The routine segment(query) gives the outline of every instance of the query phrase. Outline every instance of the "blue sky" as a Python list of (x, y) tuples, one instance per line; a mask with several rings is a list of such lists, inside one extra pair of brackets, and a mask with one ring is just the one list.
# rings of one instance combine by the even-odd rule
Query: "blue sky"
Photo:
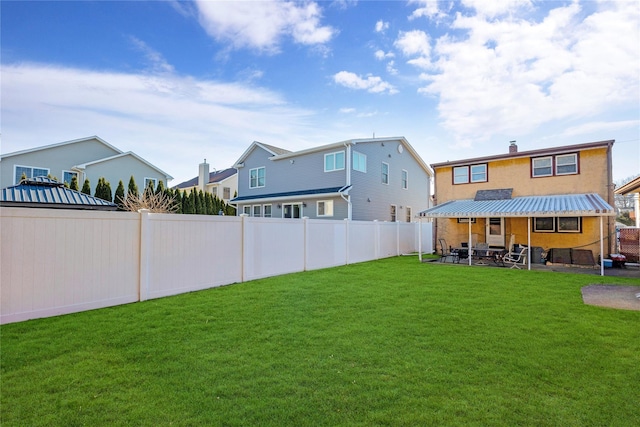
[(125, 151), (133, 151), (174, 176), (171, 186), (197, 175), (198, 165), (205, 157), (215, 170), (230, 167), (254, 140), (294, 151), (353, 138), (405, 136), (427, 163), (506, 153), (510, 140), (516, 140), (521, 151), (571, 144), (614, 139), (614, 181), (640, 174), (640, 7), (636, 1), (536, 1), (518, 0), (408, 1), (232, 2), (210, 1), (54, 1), (1, 1), (2, 153), (96, 135)]

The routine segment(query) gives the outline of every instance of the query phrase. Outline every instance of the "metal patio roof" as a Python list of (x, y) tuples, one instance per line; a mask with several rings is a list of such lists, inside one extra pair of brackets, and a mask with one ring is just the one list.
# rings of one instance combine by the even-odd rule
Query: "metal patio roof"
[(515, 197), (510, 199), (496, 200), (484, 200), (476, 201), (472, 199), (464, 200), (453, 200), (420, 212), (418, 216), (428, 218), (466, 218), (489, 217), (546, 217), (569, 216), (615, 216), (615, 209), (611, 206), (598, 194), (591, 193), (589, 194), (575, 194)]
[(26, 207), (49, 208), (82, 209), (101, 210), (117, 210), (117, 205), (111, 202), (104, 200), (67, 188), (63, 184), (51, 179), (44, 177), (38, 177), (30, 179), (24, 179), (18, 185), (7, 187), (2, 189), (0, 195), (0, 205), (6, 207)]
[(349, 190), (352, 186), (345, 186), (341, 187), (332, 187), (328, 188), (304, 190), (287, 192), (256, 195), (237, 197), (231, 200), (230, 203), (237, 203), (246, 201), (263, 200), (275, 200), (283, 198), (288, 198), (306, 196), (312, 197), (313, 196), (325, 196), (329, 194), (336, 194), (343, 193)]

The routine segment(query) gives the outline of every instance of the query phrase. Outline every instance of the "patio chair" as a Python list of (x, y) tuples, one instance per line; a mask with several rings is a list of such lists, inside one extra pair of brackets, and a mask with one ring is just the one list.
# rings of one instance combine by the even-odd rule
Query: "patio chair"
[(509, 268), (515, 268), (519, 269), (526, 264), (527, 260), (527, 255), (528, 247), (522, 247), (518, 252), (514, 252), (513, 249), (502, 258), (503, 262), (512, 266)]
[(450, 246), (448, 246), (445, 239), (438, 239), (440, 247), (440, 257), (439, 262), (447, 262), (447, 258), (451, 258), (451, 262), (459, 262), (459, 257), (457, 251), (452, 250)]

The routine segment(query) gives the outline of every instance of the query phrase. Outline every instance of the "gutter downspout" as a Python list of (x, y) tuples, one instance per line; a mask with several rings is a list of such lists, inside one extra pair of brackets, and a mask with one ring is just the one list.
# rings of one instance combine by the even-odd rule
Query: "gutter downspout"
[[(612, 175), (612, 149), (613, 141), (609, 141), (607, 145), (607, 203), (615, 208), (615, 203), (613, 195), (614, 191), (614, 187)], [(618, 248), (612, 247), (616, 240), (611, 238), (612, 232), (611, 220), (611, 216), (607, 216), (607, 234), (609, 241), (608, 243), (609, 253), (615, 253)], [(603, 258), (604, 254), (601, 254), (601, 258)]]
[[(344, 143), (346, 150), (345, 162), (346, 174), (346, 181), (345, 188), (351, 188), (351, 146), (353, 143), (349, 141)], [(346, 199), (341, 193), (341, 197), (347, 202), (348, 210), (347, 218), (350, 222), (352, 219), (352, 204), (350, 196), (347, 191), (347, 195)]]

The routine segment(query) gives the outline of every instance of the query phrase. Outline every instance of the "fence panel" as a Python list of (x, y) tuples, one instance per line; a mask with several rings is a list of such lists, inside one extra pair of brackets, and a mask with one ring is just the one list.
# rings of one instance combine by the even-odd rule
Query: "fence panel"
[(347, 225), (345, 221), (326, 220), (307, 220), (306, 249), (306, 270), (311, 270), (332, 267), (346, 264), (347, 260), (346, 255), (347, 229)]
[(127, 213), (14, 208), (3, 207), (0, 219), (0, 247), (1, 269), (0, 275), (1, 323), (11, 322), (70, 313), (138, 301), (139, 251), (139, 215)]
[(250, 280), (295, 272), (304, 271), (305, 263), (304, 259), (305, 237), (305, 224), (303, 219), (286, 219), (272, 218), (242, 217), (244, 222), (243, 248), (244, 252), (244, 269), (243, 280)]
[(144, 245), (147, 249), (143, 262), (143, 269), (146, 263), (148, 270), (148, 278), (141, 283), (141, 287), (147, 287), (146, 292), (141, 288), (141, 299), (154, 298), (204, 289), (242, 281), (242, 222), (240, 217), (195, 215), (151, 214), (142, 214), (143, 228), (145, 223), (145, 215), (148, 217), (148, 238)]
[(348, 237), (348, 263), (354, 263), (368, 261), (377, 259), (378, 255), (379, 237), (379, 228), (377, 222), (353, 221), (349, 221), (347, 225)]

